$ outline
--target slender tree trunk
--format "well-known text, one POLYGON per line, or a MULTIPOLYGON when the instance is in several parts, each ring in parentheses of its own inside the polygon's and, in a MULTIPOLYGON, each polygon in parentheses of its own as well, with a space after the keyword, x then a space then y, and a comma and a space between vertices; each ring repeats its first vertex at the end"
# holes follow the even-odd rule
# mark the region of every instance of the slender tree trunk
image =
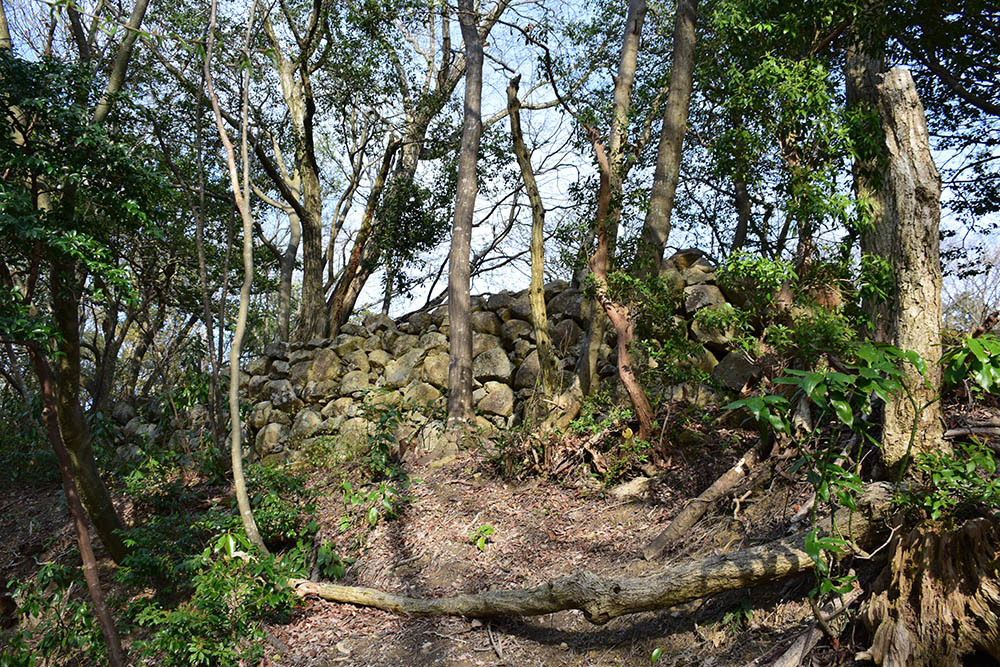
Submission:
MULTIPOLYGON (((543 402, 551 401, 556 389, 555 365, 544 295, 544 226, 545 210, 534 175, 528 151, 523 138, 520 120, 520 103, 517 94, 520 77, 515 77, 507 88, 508 107, 513 145, 532 210, 532 229, 530 246, 531 272, 529 295, 532 321, 540 367, 539 386, 543 402)), ((544 408, 543 413, 549 412, 544 408)))
POLYGON ((854 165, 858 197, 867 199, 873 216, 871 225, 861 236, 862 253, 887 259, 892 269, 896 284, 886 301, 865 304, 873 325, 875 338, 905 350, 915 350, 927 364, 925 379, 912 366, 905 369, 906 396, 901 396, 885 406, 882 430, 883 461, 890 470, 898 468, 912 452, 935 451, 943 446, 943 414, 938 397, 941 384, 941 295, 942 279, 939 242, 941 180, 930 151, 926 118, 909 71, 897 68, 879 75, 879 62, 853 50, 848 56, 847 69, 850 100, 857 105, 873 99, 881 123, 884 152, 883 168, 875 172, 874 163, 854 165))
POLYGON ((672 212, 678 181, 684 136, 686 132, 692 86, 695 56, 697 0, 678 0, 674 31, 674 44, 669 95, 664 113, 653 184, 650 196, 649 209, 644 222, 636 275, 658 276, 670 229, 672 212))
POLYGON ((60 468, 64 490, 77 535, 77 539, 83 566, 84 575, 95 616, 101 628, 108 650, 110 664, 115 667, 126 664, 119 636, 112 617, 105 603, 96 562, 85 517, 85 512, 75 485, 70 455, 63 441, 57 411, 57 398, 58 392, 51 370, 39 351, 33 348, 28 349, 38 378, 43 405, 42 417, 60 468))
MULTIPOLYGON (((249 68, 243 70, 243 82, 241 155, 243 170, 243 185, 241 190, 235 148, 225 128, 217 97, 214 90, 211 68, 217 1, 212 0, 204 66, 205 79, 220 138, 226 150, 231 187, 243 224, 243 248, 242 252, 244 273, 240 294, 240 300, 236 329, 230 351, 229 405, 231 428, 231 463, 235 489, 242 523, 249 541, 265 554, 269 553, 260 535, 252 512, 243 471, 241 442, 242 426, 239 409, 239 386, 241 346, 246 328, 253 274, 253 220, 250 208, 249 162, 247 139, 249 68)), ((243 55, 247 55, 256 5, 255 0, 251 9, 243 55)))
POLYGON ((449 263, 448 311, 450 324, 449 339, 450 366, 449 372, 448 419, 451 424, 468 423, 474 418, 472 399, 472 334, 470 322, 470 260, 472 227, 477 191, 476 169, 482 129, 481 107, 483 52, 473 0, 459 0, 459 16, 466 53, 467 64, 464 119, 458 170, 456 202, 449 263))
POLYGON ((281 260, 279 287, 278 319, 277 336, 279 341, 289 341, 290 332, 291 296, 294 267, 301 237, 301 226, 298 216, 293 210, 288 213, 290 234, 289 241, 281 260))
MULTIPOLYGON (((606 275, 614 259, 620 209, 623 176, 624 148, 626 142, 632 89, 634 82, 641 34, 647 9, 646 0, 630 0, 628 5, 620 59, 613 94, 613 115, 606 152, 605 164, 600 167, 607 175, 609 192, 608 204, 603 214, 599 210, 595 220, 595 235, 599 247, 604 244, 604 250, 599 252, 599 260, 604 262, 602 269, 606 275)), ((607 320, 599 316, 599 310, 591 304, 591 314, 581 355, 576 366, 584 395, 596 391, 598 384, 598 365, 600 349, 605 339, 607 320)), ((599 140, 595 130, 589 128, 591 142, 596 144, 599 140)), ((591 257, 590 268, 594 271, 594 261, 591 257)))
POLYGON ((741 250, 744 246, 746 242, 751 216, 751 203, 749 194, 747 184, 741 177, 733 177, 734 195, 734 204, 737 211, 737 226, 735 230, 731 248, 731 252, 735 252, 741 250))

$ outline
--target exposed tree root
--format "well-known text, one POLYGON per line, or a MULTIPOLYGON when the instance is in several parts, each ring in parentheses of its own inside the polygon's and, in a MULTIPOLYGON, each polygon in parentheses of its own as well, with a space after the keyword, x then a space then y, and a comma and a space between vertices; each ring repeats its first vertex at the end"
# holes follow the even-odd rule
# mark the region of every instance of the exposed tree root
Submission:
MULTIPOLYGON (((300 596, 314 595, 332 601, 349 603, 419 616, 448 615, 472 617, 523 616, 546 614, 571 609, 580 609, 591 623, 602 624, 622 615, 665 608, 717 593, 777 582, 812 569, 814 564, 804 547, 805 533, 738 552, 682 563, 643 577, 615 579, 606 578, 585 571, 524 590, 495 591, 432 599, 405 597, 368 588, 297 580, 289 581, 300 596)), ((858 544, 871 543, 885 525, 879 518, 889 505, 890 493, 885 485, 871 485, 865 495, 858 512, 838 511, 832 521, 837 533, 858 544)), ((821 529, 831 532, 831 520, 827 519, 821 529)))
POLYGON ((767 453, 758 446, 747 451, 738 462, 697 497, 691 500, 674 519, 642 552, 647 561, 658 557, 672 544, 685 535, 705 513, 714 502, 731 492, 750 472, 767 453))
POLYGON ((876 583, 875 591, 865 610, 864 619, 873 630, 873 644, 868 656, 877 663, 889 666, 947 666, 960 664, 963 656, 979 651, 984 651, 1000 661, 1000 577, 997 572, 1000 555, 1000 520, 991 517, 974 519, 951 531, 943 531, 939 524, 924 522, 896 541, 892 559, 876 583))

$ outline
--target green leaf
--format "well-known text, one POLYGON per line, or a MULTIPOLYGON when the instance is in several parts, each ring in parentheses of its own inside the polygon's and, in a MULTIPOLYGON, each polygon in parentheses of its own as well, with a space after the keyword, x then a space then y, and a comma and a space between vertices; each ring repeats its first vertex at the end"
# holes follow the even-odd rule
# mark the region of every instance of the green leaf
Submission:
POLYGON ((849 427, 852 427, 854 422, 854 414, 850 405, 847 401, 840 399, 831 399, 830 403, 833 406, 837 416, 840 421, 849 427))

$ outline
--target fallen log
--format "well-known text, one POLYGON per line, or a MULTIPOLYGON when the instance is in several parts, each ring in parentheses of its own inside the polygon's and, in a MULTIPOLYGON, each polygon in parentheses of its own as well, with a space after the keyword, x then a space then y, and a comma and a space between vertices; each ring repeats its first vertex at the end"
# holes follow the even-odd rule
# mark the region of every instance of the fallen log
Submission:
MULTIPOLYGON (((718 593, 777 582, 811 570, 815 564, 805 549, 805 532, 800 534, 734 553, 714 556, 672 566, 643 577, 614 579, 599 576, 585 571, 528 589, 495 591, 441 598, 417 598, 398 595, 374 589, 296 579, 289 582, 299 596, 316 596, 329 601, 348 603, 418 616, 448 615, 478 618, 539 615, 577 608, 593 624, 602 624, 623 615, 666 608, 718 593)), ((890 504, 891 492, 886 484, 872 484, 866 491, 856 512, 842 509, 819 525, 823 533, 835 532, 852 544, 863 546, 871 543, 883 533, 884 522, 881 518, 890 504)))
POLYGON ((744 454, 739 461, 696 498, 692 499, 660 534, 648 545, 643 550, 643 555, 646 560, 652 560, 659 557, 669 546, 684 536, 698 521, 712 504, 733 490, 757 465, 763 456, 760 446, 755 446, 744 454))

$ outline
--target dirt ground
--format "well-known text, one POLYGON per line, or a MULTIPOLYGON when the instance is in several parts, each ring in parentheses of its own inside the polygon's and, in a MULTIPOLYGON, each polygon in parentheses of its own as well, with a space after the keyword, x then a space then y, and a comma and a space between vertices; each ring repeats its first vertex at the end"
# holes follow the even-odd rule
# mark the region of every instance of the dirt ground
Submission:
MULTIPOLYGON (((408 473, 420 481, 411 488, 412 501, 398 519, 379 524, 367 537, 361 558, 349 568, 344 582, 414 596, 442 596, 493 589, 531 586, 584 569, 605 576, 639 576, 686 559, 737 550, 783 535, 788 521, 808 494, 807 489, 779 479, 709 513, 661 563, 644 562, 641 548, 665 526, 687 499, 696 495, 739 457, 734 450, 726 456, 702 456, 700 468, 680 461, 654 484, 647 497, 621 497, 608 492, 597 482, 574 486, 537 478, 517 485, 496 479, 478 456, 469 452, 441 467, 413 466, 408 473), (482 551, 470 542, 470 534, 483 525, 495 529, 482 551)), ((673 666, 740 665, 773 658, 813 621, 804 597, 814 583, 811 575, 771 587, 731 593, 664 611, 619 618, 603 626, 591 625, 578 611, 486 622, 455 618, 420 619, 311 598, 287 625, 269 627, 273 638, 270 659, 279 665, 648 665, 655 649, 662 651, 656 664, 673 666)), ((335 526, 344 509, 337 495, 326 497, 319 510, 327 539, 336 539, 335 526)), ((813 664, 844 664, 846 651, 821 646, 813 652, 813 664)))
MULTIPOLYGON (((519 483, 500 479, 483 452, 465 452, 443 465, 408 465, 411 500, 396 519, 380 521, 374 529, 342 534, 337 525, 345 510, 338 477, 317 472, 311 482, 318 492, 319 539, 333 542, 339 552, 359 555, 342 582, 415 596, 433 596, 531 586, 584 569, 604 576, 639 576, 683 560, 738 550, 787 535, 790 520, 811 489, 780 474, 767 474, 712 510, 660 562, 643 561, 641 549, 662 530, 688 499, 697 495, 740 457, 743 445, 703 442, 699 450, 679 451, 642 496, 623 496, 592 478, 568 483, 536 477, 519 483), (469 538, 481 525, 494 528, 481 551, 469 538)), ((486 622, 457 618, 410 618, 377 610, 309 598, 287 624, 269 626, 268 665, 648 665, 655 649, 661 650, 657 665, 682 666, 768 664, 814 622, 805 596, 815 583, 811 575, 769 587, 729 593, 655 613, 635 614, 595 627, 576 611, 486 622)), ((39 563, 56 558, 75 543, 59 488, 0 489, 0 572, 10 578, 29 576, 39 563)), ((852 664, 855 647, 834 646, 823 639, 806 665, 852 664)), ((112 581, 111 562, 102 562, 102 580, 112 581)), ((120 507, 128 521, 130 507, 120 507)))

